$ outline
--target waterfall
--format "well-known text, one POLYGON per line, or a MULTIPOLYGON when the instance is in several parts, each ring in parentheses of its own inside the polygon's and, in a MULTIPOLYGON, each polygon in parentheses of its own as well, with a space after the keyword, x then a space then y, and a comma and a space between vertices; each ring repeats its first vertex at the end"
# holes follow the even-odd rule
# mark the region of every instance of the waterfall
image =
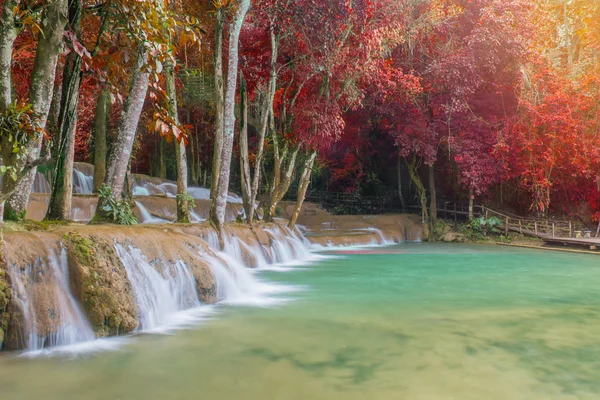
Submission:
POLYGON ((136 201, 135 203, 140 212, 141 218, 141 219, 140 223, 145 224, 161 224, 170 223, 170 221, 156 217, 152 216, 150 213, 140 202, 136 201))
POLYGON ((229 304, 259 306, 268 306, 286 301, 286 299, 270 297, 267 295, 281 293, 290 292, 296 289, 288 286, 266 283, 255 277, 251 270, 231 255, 225 252, 217 252, 214 256, 206 255, 203 257, 208 263, 210 267, 216 283, 218 300, 229 304))
POLYGON ((371 244, 372 245, 386 245, 392 244, 396 243, 392 240, 390 240, 386 239, 381 230, 380 230, 376 228, 363 228, 359 230, 361 230, 375 233, 379 238, 379 240, 374 239, 371 244))
POLYGON ((164 327, 178 322, 177 313, 181 311, 200 306, 195 279, 186 264, 179 260, 173 265, 161 265, 162 269, 160 272, 151 265, 142 252, 138 248, 116 244, 117 253, 125 268, 135 296, 139 314, 138 320, 139 324, 137 330, 146 331, 164 327))
POLYGON ((265 229, 271 240, 271 249, 273 262, 280 264, 287 264, 307 261, 314 257, 310 250, 311 245, 304 236, 286 227, 280 227, 279 226, 269 229, 265 229))
POLYGON ((14 292, 16 299, 22 308, 26 335, 26 348, 30 351, 40 350, 47 347, 60 346, 66 346, 94 340, 95 336, 93 331, 83 312, 70 291, 67 254, 65 250, 61 249, 60 257, 53 249, 47 259, 41 257, 32 265, 22 268, 15 264, 10 267, 10 275, 14 285, 14 292))
POLYGON ((78 170, 74 168, 73 171, 73 192, 79 194, 93 194, 93 180, 94 180, 93 176, 89 176, 78 170))
POLYGON ((47 180, 44 174, 40 173, 41 172, 36 172, 34 182, 33 181, 31 192, 34 193, 50 193, 51 191, 50 185, 47 180))

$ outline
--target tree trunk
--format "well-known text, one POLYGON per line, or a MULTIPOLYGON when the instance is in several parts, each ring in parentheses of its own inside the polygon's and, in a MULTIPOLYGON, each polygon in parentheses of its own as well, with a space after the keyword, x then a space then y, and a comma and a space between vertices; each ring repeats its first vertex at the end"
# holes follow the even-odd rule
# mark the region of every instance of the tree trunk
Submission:
POLYGON ((108 126, 109 104, 109 95, 107 89, 103 89, 99 96, 96 109, 94 132, 95 130, 94 169, 94 193, 97 193, 103 184, 105 179, 106 169, 107 147, 107 134, 108 126))
POLYGON ((15 15, 14 11, 17 4, 17 0, 5 0, 3 7, 2 16, 0 20, 0 113, 4 112, 12 101, 12 74, 11 72, 13 45, 17 35, 17 31, 15 25, 15 15))
POLYGON ((309 158, 305 161, 304 168, 300 177, 299 186, 297 196, 297 200, 296 205, 289 222, 288 227, 292 229, 294 228, 300 213, 306 194, 307 189, 309 185, 313 166, 317 155, 316 151, 313 151, 309 158))
POLYGON ((159 151, 158 164, 158 177, 162 179, 166 179, 167 178, 166 161, 166 142, 165 138, 161 137, 159 140, 158 153, 159 151))
MULTIPOLYGON (((56 67, 62 47, 63 34, 67 13, 67 0, 56 0, 47 4, 42 16, 41 30, 38 37, 35 60, 31 76, 31 83, 29 93, 29 100, 36 115, 34 123, 38 128, 45 129, 53 95, 56 67)), ((3 182, 3 192, 15 191, 5 205, 5 215, 14 218, 22 218, 25 214, 31 191, 31 187, 37 170, 37 166, 30 169, 17 183, 7 176, 3 182)), ((33 164, 39 157, 41 151, 43 138, 42 133, 38 132, 27 144, 24 156, 18 162, 17 169, 22 170, 25 164, 33 164)))
MULTIPOLYGON (((50 201, 46 216, 47 220, 61 220, 65 221, 70 219, 73 188, 73 168, 75 139, 77 124, 78 101, 81 76, 82 59, 76 51, 71 51, 66 57, 63 71, 62 90, 58 123, 58 129, 59 139, 56 145, 53 157, 55 161, 52 179, 52 187, 50 201)), ((73 31, 78 38, 80 34, 80 25, 82 14, 82 5, 81 0, 69 0, 69 29, 73 31)))
POLYGON ((219 7, 216 12, 215 43, 214 65, 215 67, 214 74, 215 94, 214 92, 215 110, 215 124, 214 151, 212 163, 211 187, 210 196, 213 201, 216 194, 220 172, 223 143, 224 98, 223 63, 223 32, 225 15, 225 11, 223 7, 219 7))
POLYGON ((239 139, 241 189, 244 208, 246 215, 247 224, 252 224, 253 212, 254 205, 251 200, 252 196, 251 191, 249 154, 248 145, 248 109, 247 88, 245 79, 243 73, 241 73, 240 78, 241 125, 239 139))
POLYGON ((229 186, 230 168, 233 145, 235 126, 235 102, 238 73, 238 59, 239 37, 243 22, 250 5, 250 0, 240 0, 238 4, 238 9, 230 30, 227 87, 224 106, 224 116, 223 145, 218 176, 218 186, 211 205, 211 221, 217 228, 222 244, 222 231, 225 218, 225 214, 227 202, 227 197, 229 186))
POLYGON ((432 166, 428 166, 429 179, 430 201, 430 222, 432 226, 436 224, 437 218, 437 195, 435 183, 434 168, 433 164, 432 166))
POLYGON ((402 188, 402 159, 399 154, 398 156, 397 167, 397 177, 398 193, 402 209, 402 213, 406 211, 406 206, 402 188))
MULTIPOLYGON (((283 198, 289 189, 292 179, 292 177, 296 163, 297 156, 299 152, 299 147, 294 150, 287 165, 282 171, 280 167, 280 177, 276 179, 277 183, 272 192, 269 202, 269 206, 267 210, 265 210, 265 221, 271 222, 276 213, 276 211, 278 204, 283 198)), ((283 166, 283 157, 287 152, 287 148, 282 155, 282 159, 281 166, 283 166)))
POLYGON ((468 213, 469 221, 472 221, 474 218, 474 192, 472 188, 471 187, 469 194, 469 206, 468 213))
MULTIPOLYGON (((134 69, 128 95, 123 107, 118 125, 116 138, 109 158, 108 169, 105 179, 105 184, 112 189, 113 196, 117 199, 121 199, 123 188, 139 120, 143 107, 149 83, 149 73, 146 69, 146 65, 148 61, 148 52, 143 44, 139 44, 138 52, 135 69, 134 69)), ((100 203, 96 210, 96 216, 103 219, 105 216, 100 203)))
POLYGON ((271 42, 271 62, 270 77, 267 96, 263 113, 260 130, 258 135, 256 159, 254 173, 251 190, 250 203, 252 205, 248 219, 249 223, 253 220, 255 210, 254 205, 258 196, 258 192, 260 184, 262 165, 264 154, 264 143, 269 123, 269 117, 273 111, 273 105, 277 84, 277 69, 278 47, 278 42, 272 25, 270 30, 271 42))
POLYGON ((429 220, 427 204, 427 195, 426 190, 419 176, 418 170, 419 166, 417 162, 417 158, 416 155, 413 155, 412 163, 408 164, 411 181, 415 184, 420 201, 421 208, 422 214, 422 221, 424 232, 425 239, 429 238, 429 220))
MULTIPOLYGON (((13 45, 17 35, 17 31, 15 25, 15 15, 14 11, 17 4, 17 0, 5 0, 0 21, 0 114, 5 112, 12 101, 12 74, 11 70, 13 45)), ((4 210, 4 200, 0 204, 0 222, 3 222, 4 210)), ((8 160, 3 157, 4 165, 8 165, 8 160)), ((8 178, 4 177, 5 181, 8 178)))
MULTIPOLYGON (((184 138, 175 138, 176 161, 177 167, 177 221, 181 223, 190 223, 190 218, 189 207, 187 196, 187 184, 188 180, 187 159, 185 144, 184 138)), ((174 65, 169 63, 166 67, 165 71, 166 77, 166 90, 169 101, 169 113, 172 119, 179 125, 177 98, 174 65)))

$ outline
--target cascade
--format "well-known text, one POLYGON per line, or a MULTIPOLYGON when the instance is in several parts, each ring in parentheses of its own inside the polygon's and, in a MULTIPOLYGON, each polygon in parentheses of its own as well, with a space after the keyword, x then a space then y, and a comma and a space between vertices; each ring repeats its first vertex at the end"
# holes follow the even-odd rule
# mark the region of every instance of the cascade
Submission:
POLYGON ((93 194, 93 176, 89 176, 78 170, 79 169, 73 168, 73 192, 77 194, 93 194))
POLYGON ((48 181, 47 180, 45 175, 39 172, 36 172, 34 182, 33 182, 31 191, 34 193, 50 193, 51 191, 50 185, 48 181))
POLYGON ((374 228, 363 228, 359 230, 361 230, 375 233, 378 236, 379 240, 375 239, 372 241, 371 245, 384 245, 392 244, 396 243, 392 240, 390 240, 386 239, 383 233, 380 229, 374 228))
POLYGON ((130 246, 126 247, 120 244, 115 244, 117 253, 126 270, 128 278, 132 286, 139 312, 138 320, 139 324, 137 330, 143 331, 152 330, 170 325, 177 322, 177 312, 197 307, 201 305, 197 292, 194 278, 187 265, 180 260, 172 265, 160 264, 161 271, 157 270, 146 258, 140 249, 130 246))
POLYGON ((25 340, 27 350, 32 351, 40 350, 47 347, 72 345, 78 343, 94 340, 95 336, 81 308, 72 295, 69 285, 68 260, 65 249, 61 249, 60 256, 53 249, 47 258, 40 257, 34 264, 23 267, 13 264, 9 270, 14 287, 15 298, 21 307, 25 326, 25 340))
POLYGON ((140 223, 143 224, 161 224, 170 223, 170 221, 152 216, 150 213, 140 202, 136 201, 135 203, 137 208, 139 209, 141 217, 140 223))

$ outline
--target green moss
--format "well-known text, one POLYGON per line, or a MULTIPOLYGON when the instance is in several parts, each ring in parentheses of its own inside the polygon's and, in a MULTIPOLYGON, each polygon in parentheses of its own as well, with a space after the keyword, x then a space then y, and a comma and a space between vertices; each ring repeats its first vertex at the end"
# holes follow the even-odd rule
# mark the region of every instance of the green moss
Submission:
POLYGON ((69 223, 65 221, 50 221, 46 220, 40 221, 26 220, 22 222, 26 230, 31 231, 48 231, 51 227, 56 226, 65 226, 69 223))
POLYGON ((89 238, 81 236, 77 234, 66 234, 65 239, 71 242, 74 250, 75 256, 81 264, 89 267, 92 263, 93 259, 93 254, 95 253, 94 244, 89 238))
POLYGON ((21 211, 23 212, 18 213, 13 210, 9 207, 6 207, 4 211, 4 220, 7 221, 23 221, 24 218, 26 214, 26 210, 21 211))

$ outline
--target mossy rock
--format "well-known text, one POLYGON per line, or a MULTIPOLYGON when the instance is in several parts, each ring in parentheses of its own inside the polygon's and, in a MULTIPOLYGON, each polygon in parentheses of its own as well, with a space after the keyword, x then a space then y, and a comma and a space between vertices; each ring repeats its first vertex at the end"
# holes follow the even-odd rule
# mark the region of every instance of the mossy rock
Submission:
POLYGON ((80 301, 97 336, 102 337, 127 333, 135 329, 137 325, 137 309, 133 292, 125 271, 113 249, 111 241, 97 237, 90 237, 75 233, 70 233, 63 236, 67 249, 71 279, 71 288, 74 294, 80 301))

